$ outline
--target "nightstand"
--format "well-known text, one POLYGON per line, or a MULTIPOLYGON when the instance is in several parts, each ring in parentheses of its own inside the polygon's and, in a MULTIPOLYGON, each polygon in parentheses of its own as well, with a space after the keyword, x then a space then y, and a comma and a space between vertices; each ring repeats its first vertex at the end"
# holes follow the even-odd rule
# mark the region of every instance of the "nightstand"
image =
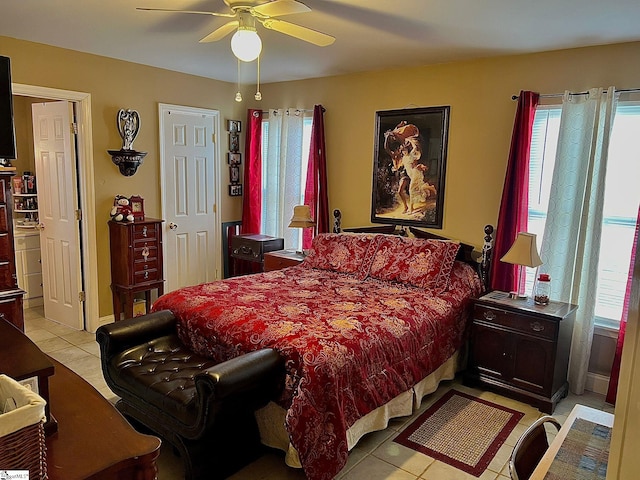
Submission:
POLYGON ((494 291, 474 301, 468 365, 464 377, 464 384, 484 387, 535 406, 545 413, 552 413, 558 401, 568 394, 567 374, 572 331, 577 306, 560 302, 552 302, 544 306, 535 305, 533 298, 521 299, 511 299, 507 293, 494 291))
POLYGON ((303 254, 295 251, 284 250, 283 250, 269 252, 264 254, 264 271, 266 272, 280 269, 300 264, 305 258, 303 254))

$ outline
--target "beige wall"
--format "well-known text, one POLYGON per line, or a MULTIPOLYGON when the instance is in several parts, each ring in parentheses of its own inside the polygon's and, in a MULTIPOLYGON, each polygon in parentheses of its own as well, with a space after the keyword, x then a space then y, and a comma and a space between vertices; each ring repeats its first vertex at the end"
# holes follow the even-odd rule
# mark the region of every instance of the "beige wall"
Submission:
MULTIPOLYGON (((13 82, 92 93, 97 218, 105 217, 97 226, 101 316, 111 313, 107 223, 108 213, 114 194, 142 194, 148 215, 160 215, 157 103, 161 102, 218 109, 222 119, 236 118, 246 121, 246 108, 310 107, 321 103, 326 109, 325 122, 327 149, 330 209, 342 209, 344 226, 369 225, 375 112, 379 110, 444 105, 451 105, 443 229, 440 233, 481 247, 484 224, 496 222, 516 105, 511 96, 523 89, 549 93, 612 85, 621 88, 640 87, 640 43, 623 44, 366 73, 262 85, 263 102, 233 102, 235 85, 52 47, 0 37, 0 54, 12 56, 13 82), (115 127, 115 114, 119 108, 135 108, 142 116, 142 128, 135 144, 137 149, 150 152, 136 175, 128 178, 120 175, 105 150, 121 147, 121 140, 115 127)), ((226 196, 227 179, 223 168, 222 221, 240 219, 241 201, 226 196)), ((253 99, 249 90, 243 97, 253 99)))
MULTIPOLYGON (((244 106, 234 101, 235 86, 231 84, 107 58, 4 37, 0 37, 0 54, 11 57, 13 83, 90 93, 92 105, 93 158, 95 174, 95 205, 89 207, 96 209, 100 317, 112 314, 110 284, 110 260, 107 221, 115 194, 133 195, 139 193, 145 200, 145 212, 152 217, 159 217, 161 212, 158 119, 158 102, 220 110, 221 132, 226 130, 226 120, 246 117, 244 106), (116 127, 116 113, 121 108, 131 108, 139 111, 142 120, 140 132, 135 142, 135 149, 149 152, 135 176, 125 178, 112 163, 106 150, 121 148, 122 142, 116 127)), ((222 187, 220 211, 222 222, 238 219, 241 214, 241 199, 229 197, 226 192, 227 171, 224 167, 221 171, 222 187)), ((19 152, 19 158, 15 165, 20 173, 28 163, 33 166, 33 149, 29 150, 25 130, 31 127, 25 119, 16 125, 19 152)), ((25 102, 17 100, 21 113, 27 107, 25 102)), ((222 138, 222 152, 227 150, 227 138, 222 138)))
POLYGON ((261 89, 263 94, 262 108, 291 106, 309 108, 318 102, 326 108, 325 113, 330 210, 341 208, 344 226, 369 225, 374 137, 374 120, 376 110, 430 106, 451 105, 451 110, 446 177, 443 234, 481 246, 484 224, 496 224, 516 104, 510 97, 522 90, 533 90, 542 93, 555 93, 570 89, 581 91, 590 87, 614 85, 618 88, 640 87, 640 43, 634 43, 482 60, 341 76, 311 80, 264 85, 261 89))

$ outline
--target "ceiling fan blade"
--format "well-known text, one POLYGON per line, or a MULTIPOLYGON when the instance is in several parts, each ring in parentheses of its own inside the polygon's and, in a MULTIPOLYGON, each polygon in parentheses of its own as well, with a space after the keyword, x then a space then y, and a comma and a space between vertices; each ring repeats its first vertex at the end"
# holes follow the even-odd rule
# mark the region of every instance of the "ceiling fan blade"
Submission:
POLYGON ((265 28, 274 30, 279 32, 319 46, 327 46, 333 44, 335 40, 334 37, 317 31, 288 22, 269 18, 261 22, 265 28))
POLYGON ((224 17, 231 18, 235 17, 235 14, 223 13, 204 11, 180 10, 173 9, 151 8, 136 7, 136 10, 147 11, 153 11, 170 12, 179 13, 198 14, 209 15, 219 17, 224 17))
POLYGON ((275 0, 252 8, 249 10, 259 16, 268 17, 273 17, 299 13, 311 12, 311 9, 302 3, 295 0, 275 0))
POLYGON ((203 43, 214 42, 220 40, 230 33, 234 31, 238 28, 239 23, 238 20, 229 22, 215 30, 211 33, 200 40, 199 43, 203 43))

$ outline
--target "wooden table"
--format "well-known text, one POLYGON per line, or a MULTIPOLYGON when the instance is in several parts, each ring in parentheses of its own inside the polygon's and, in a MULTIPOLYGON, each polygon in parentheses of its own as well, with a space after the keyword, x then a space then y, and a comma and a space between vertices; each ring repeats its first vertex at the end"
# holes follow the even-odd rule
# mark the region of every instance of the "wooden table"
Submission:
POLYGON ((50 480, 73 480, 77 479, 108 480, 154 480, 157 476, 156 460, 159 455, 161 441, 156 437, 136 432, 115 407, 87 382, 55 359, 51 359, 56 373, 49 380, 51 404, 51 412, 58 422, 58 432, 46 438, 48 476, 50 480))
POLYGON ((0 319, 0 372, 18 380, 37 377, 39 394, 47 400, 46 414, 50 421, 45 424, 46 436, 48 479, 53 480, 154 480, 157 475, 156 461, 161 443, 157 437, 136 432, 117 409, 86 381, 56 360, 46 355, 18 328, 6 321, 0 319))
POLYGON ((573 409, 565 422, 531 476, 529 480, 542 480, 545 476, 569 432, 575 420, 579 418, 611 428, 613 427, 614 415, 606 412, 582 405, 577 404, 573 409))

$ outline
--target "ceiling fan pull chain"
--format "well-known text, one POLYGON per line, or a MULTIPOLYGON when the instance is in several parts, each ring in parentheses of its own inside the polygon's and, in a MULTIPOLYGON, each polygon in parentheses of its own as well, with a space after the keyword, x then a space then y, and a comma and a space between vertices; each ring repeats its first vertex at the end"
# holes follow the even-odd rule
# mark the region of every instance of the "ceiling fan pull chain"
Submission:
POLYGON ((260 91, 260 54, 257 59, 257 88, 255 96, 254 95, 255 100, 259 101, 262 99, 262 95, 260 91))
POLYGON ((238 73, 237 88, 238 88, 237 92, 235 96, 235 101, 240 102, 242 102, 242 95, 240 91, 240 59, 237 59, 238 67, 238 73))

